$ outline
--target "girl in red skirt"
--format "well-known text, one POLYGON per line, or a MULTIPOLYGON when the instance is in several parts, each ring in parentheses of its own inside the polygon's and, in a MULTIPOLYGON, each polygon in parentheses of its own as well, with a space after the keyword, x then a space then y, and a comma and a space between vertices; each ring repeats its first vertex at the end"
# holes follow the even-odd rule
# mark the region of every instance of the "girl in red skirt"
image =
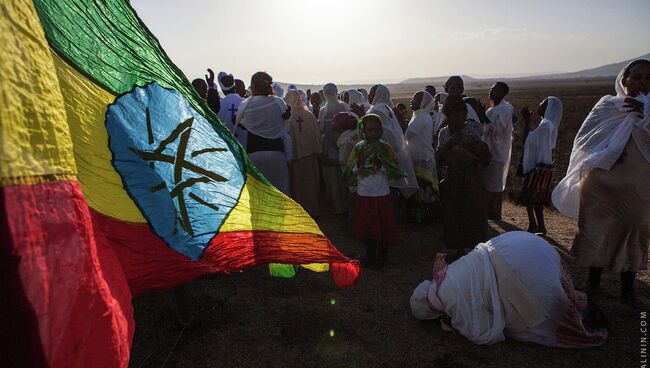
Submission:
POLYGON ((387 246, 397 244, 397 224, 390 194, 389 180, 398 179, 407 175, 399 167, 396 155, 388 143, 380 140, 383 130, 380 117, 374 114, 367 114, 360 119, 358 129, 361 140, 354 148, 349 158, 346 173, 357 188, 357 198, 353 234, 356 238, 366 246, 366 257, 361 263, 366 267, 373 267, 380 269, 384 266, 387 256, 387 246))

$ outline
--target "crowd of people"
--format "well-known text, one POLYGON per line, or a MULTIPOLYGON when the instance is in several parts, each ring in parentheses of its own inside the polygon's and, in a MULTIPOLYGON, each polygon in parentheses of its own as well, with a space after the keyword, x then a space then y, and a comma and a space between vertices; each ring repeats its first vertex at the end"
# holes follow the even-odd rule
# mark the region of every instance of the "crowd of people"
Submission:
POLYGON ((265 71, 253 74, 248 88, 232 75, 221 71, 216 80, 224 95, 220 97, 211 69, 205 79, 195 79, 192 84, 225 126, 235 135, 259 171, 279 190, 296 200, 314 218, 325 212, 347 217, 352 222, 352 234, 363 247, 362 265, 380 270, 386 265, 389 247, 398 245, 399 217, 422 223, 441 220, 447 254, 434 266, 434 279, 418 285, 410 301, 416 317, 426 319, 446 313, 452 326, 476 343, 487 344, 503 340, 504 335, 551 346, 580 347, 602 345, 607 335, 604 330, 583 325, 582 314, 595 308, 602 271, 620 272, 623 303, 639 309, 643 305, 633 289, 637 271, 646 270, 650 235, 650 197, 645 190, 650 180, 650 60, 635 60, 621 71, 615 85, 617 96, 603 96, 587 118, 576 136, 567 174, 553 191, 552 185, 555 169, 553 156, 563 112, 562 100, 550 95, 540 103, 537 113, 541 121, 531 130, 533 113, 528 106, 522 106, 523 138, 517 173, 524 183, 516 202, 526 207, 530 224, 526 233, 511 233, 489 240, 487 236, 488 219, 500 220, 512 152, 516 110, 506 99, 510 89, 505 82, 496 82, 487 94, 487 102, 465 95, 462 77, 449 76, 441 93, 429 85, 416 92, 410 101, 411 117, 407 122, 407 106, 394 103, 386 85, 340 91, 333 82, 314 92, 289 85, 286 93, 265 71), (590 268, 586 295, 574 289, 567 270, 556 251, 538 235, 547 235, 543 209, 552 204, 563 214, 580 219, 572 251, 579 265, 590 268))

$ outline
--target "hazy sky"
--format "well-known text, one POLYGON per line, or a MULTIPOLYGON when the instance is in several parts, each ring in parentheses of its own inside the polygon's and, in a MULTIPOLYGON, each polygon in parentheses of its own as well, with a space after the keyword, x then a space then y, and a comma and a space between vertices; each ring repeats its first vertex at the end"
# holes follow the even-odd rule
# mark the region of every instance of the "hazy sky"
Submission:
POLYGON ((202 77, 207 67, 232 73, 248 82, 251 74, 260 70, 268 71, 275 80, 293 83, 312 83, 362 81, 390 82, 413 77, 442 76, 453 74, 467 74, 477 76, 503 76, 516 74, 573 71, 624 60, 650 52, 650 0, 546 0, 542 1, 514 0, 402 0, 398 1, 368 0, 215 0, 131 0, 132 5, 146 25, 158 38, 172 60, 189 78, 202 77))

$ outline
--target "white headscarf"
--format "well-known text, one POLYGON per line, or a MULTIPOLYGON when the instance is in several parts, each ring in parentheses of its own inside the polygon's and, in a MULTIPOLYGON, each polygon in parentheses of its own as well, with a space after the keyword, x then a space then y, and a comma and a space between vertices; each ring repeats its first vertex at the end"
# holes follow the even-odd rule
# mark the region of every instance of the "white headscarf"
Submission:
POLYGON ((324 85, 323 90, 323 94, 325 98, 328 103, 331 101, 334 102, 334 101, 338 101, 338 89, 336 85, 332 83, 328 83, 324 85))
POLYGON ((362 88, 359 90, 358 91, 363 95, 364 101, 365 102, 369 101, 368 100, 368 91, 366 89, 362 88))
POLYGON ((365 101, 363 95, 358 91, 354 89, 350 89, 346 91, 348 95, 348 103, 351 107, 352 104, 356 104, 362 107, 365 101))
POLYGON ((538 127, 529 133, 524 144, 523 164, 523 170, 526 174, 532 171, 540 163, 549 165, 553 163, 552 155, 552 151, 555 147, 555 143, 557 138, 557 133, 561 118, 563 109, 561 101, 557 97, 549 96, 547 99, 548 103, 542 120, 538 127))
POLYGON ((284 90, 279 83, 275 82, 274 82, 272 86, 273 89, 276 96, 280 98, 283 98, 284 96, 284 90))
POLYGON ((222 71, 219 73, 217 78, 219 86, 221 87, 222 91, 226 91, 231 89, 235 87, 235 84, 233 75, 222 71), (222 78, 228 76, 233 77, 233 81, 232 85, 224 85, 222 81, 222 78))
POLYGON ((650 163, 650 95, 640 94, 634 98, 644 104, 644 113, 631 112, 623 107, 625 98, 630 97, 622 83, 625 67, 617 76, 615 88, 618 96, 604 96, 594 107, 582 125, 575 138, 567 174, 553 191, 552 200, 555 207, 566 216, 577 218, 579 214, 580 190, 581 182, 593 168, 600 168, 609 171, 619 158, 631 136, 645 159, 650 163))
POLYGON ((307 107, 301 97, 298 91, 294 90, 289 90, 285 96, 285 100, 289 106, 290 106, 293 111, 298 110, 307 110, 307 107))
POLYGON ((391 108, 395 106, 394 105, 391 99, 391 95, 389 90, 385 85, 379 84, 375 90, 374 98, 372 102, 373 107, 376 105, 385 105, 391 108))
POLYGON ((414 317, 419 320, 431 320, 440 317, 442 313, 433 310, 430 305, 428 298, 427 298, 430 287, 436 284, 429 280, 424 280, 415 288, 410 298, 410 303, 411 311, 414 317))
POLYGON ((419 188, 415 174, 412 161, 407 148, 407 144, 401 127, 392 109, 392 102, 390 98, 390 92, 386 86, 379 84, 376 88, 372 107, 366 112, 379 115, 382 121, 383 133, 381 139, 391 145, 397 156, 399 167, 408 175, 398 180, 390 181, 390 187, 399 188, 404 196, 408 197, 415 193, 419 188))
POLYGON ((309 108, 310 106, 310 102, 306 94, 303 90, 297 90, 297 91, 300 96, 300 97, 305 105, 309 108))

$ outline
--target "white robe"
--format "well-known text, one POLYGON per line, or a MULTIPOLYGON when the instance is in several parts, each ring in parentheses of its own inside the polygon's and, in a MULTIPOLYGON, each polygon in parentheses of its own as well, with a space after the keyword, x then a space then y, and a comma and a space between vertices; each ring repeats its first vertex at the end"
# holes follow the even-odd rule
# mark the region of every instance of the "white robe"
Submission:
POLYGON ((562 114, 562 104, 558 98, 550 96, 548 99, 548 104, 545 112, 544 117, 538 127, 529 133, 524 144, 524 150, 522 164, 524 174, 529 174, 539 164, 544 164, 549 165, 553 164, 553 159, 552 154, 557 138, 557 133, 562 114))
POLYGON ((389 90, 384 85, 378 85, 373 102, 373 105, 367 113, 377 114, 380 118, 382 122, 383 133, 381 139, 391 145, 397 156, 400 169, 406 173, 406 177, 396 180, 390 181, 390 187, 398 188, 405 197, 409 197, 419 190, 419 186, 415 174, 412 161, 408 151, 406 141, 401 127, 392 110, 389 90))
POLYGON ((326 105, 319 110, 318 120, 320 129, 323 134, 323 151, 330 159, 338 159, 338 149, 336 143, 341 133, 336 131, 332 128, 332 122, 335 115, 340 112, 349 112, 349 106, 345 103, 332 98, 333 97, 328 97, 328 101, 326 105))
POLYGON ((512 121, 514 109, 510 103, 503 101, 497 105, 488 109, 485 113, 491 122, 483 127, 483 141, 488 145, 491 155, 491 159, 486 171, 486 189, 490 192, 502 192, 505 188, 511 156, 513 136, 512 137, 513 127, 512 121))
POLYGON ((438 288, 437 294, 444 305, 445 313, 451 317, 452 326, 473 343, 490 345, 505 340, 505 334, 515 339, 550 346, 556 346, 555 334, 558 324, 564 319, 569 302, 561 283, 561 271, 560 256, 551 245, 541 238, 529 233, 517 231, 505 233, 477 246, 473 251, 448 266, 444 280, 438 288), (515 286, 515 292, 506 286, 515 286), (506 275, 510 279, 498 279, 506 275), (526 306, 525 310, 519 308, 526 306))
POLYGON ((616 81, 617 96, 604 96, 594 107, 582 125, 575 138, 567 173, 554 190, 552 196, 553 205, 563 214, 570 217, 577 218, 579 214, 580 202, 580 189, 582 181, 594 167, 609 171, 619 158, 629 139, 634 139, 637 147, 646 160, 650 164, 650 95, 639 95, 634 98, 644 103, 643 115, 636 112, 627 112, 628 108, 623 108, 624 100, 628 96, 622 84, 623 70, 621 70, 616 81))
POLYGON ((432 145, 434 131, 433 128, 433 121, 431 117, 429 109, 418 109, 412 116, 405 134, 408 150, 412 160, 417 176, 428 178, 429 176, 432 183, 437 183, 437 178, 435 157, 435 153, 432 145))
POLYGON ((223 97, 220 102, 220 109, 218 115, 221 120, 226 127, 231 131, 233 131, 234 127, 232 120, 233 115, 236 115, 244 99, 236 93, 232 93, 223 97))

